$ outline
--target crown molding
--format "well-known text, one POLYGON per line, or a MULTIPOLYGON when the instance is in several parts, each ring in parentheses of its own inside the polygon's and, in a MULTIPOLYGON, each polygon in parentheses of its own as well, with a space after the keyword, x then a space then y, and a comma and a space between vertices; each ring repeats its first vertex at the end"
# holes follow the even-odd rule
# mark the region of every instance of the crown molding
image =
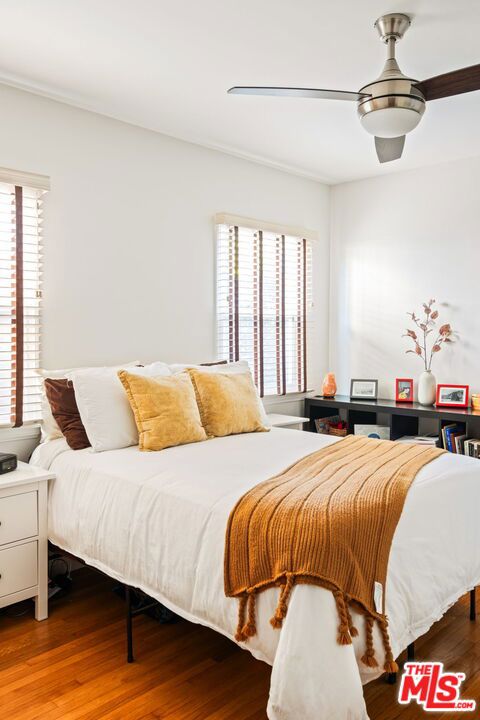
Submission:
POLYGON ((0 85, 4 85, 27 93, 32 94, 108 118, 142 129, 196 145, 283 172, 327 185, 333 185, 337 183, 338 179, 313 173, 300 167, 276 161, 264 156, 241 150, 232 146, 208 142, 196 136, 170 133, 158 128, 136 122, 125 116, 110 113, 104 109, 100 109, 84 98, 74 96, 54 90, 48 85, 31 81, 26 81, 18 76, 6 73, 0 73, 0 85))

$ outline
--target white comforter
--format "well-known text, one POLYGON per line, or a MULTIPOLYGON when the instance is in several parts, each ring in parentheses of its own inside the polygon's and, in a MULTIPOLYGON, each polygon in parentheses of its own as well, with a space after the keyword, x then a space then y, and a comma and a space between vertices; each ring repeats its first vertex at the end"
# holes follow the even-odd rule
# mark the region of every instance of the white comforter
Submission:
MULTIPOLYGON (((31 462, 54 471, 58 478, 51 483, 49 499, 49 537, 53 542, 120 581, 140 588, 185 618, 208 626, 233 639, 237 620, 237 600, 226 598, 223 589, 224 535, 228 516, 238 498, 254 485, 285 469, 290 463, 336 439, 292 430, 274 429, 268 433, 233 436, 150 453, 140 453, 137 447, 99 453, 90 450, 70 451, 63 438, 38 446, 31 462)), ((386 604, 394 656, 427 630, 460 596, 480 582, 480 463, 470 458, 446 454, 421 470, 411 489, 393 540, 386 592, 386 604)), ((363 619, 353 618, 360 632, 353 646, 339 646, 336 641, 338 620, 332 594, 321 588, 304 585, 294 588, 282 630, 273 630, 269 623, 279 596, 276 588, 259 595, 258 603, 257 635, 244 646, 256 657, 273 665, 268 712, 270 720, 365 720, 367 716, 361 685, 380 674, 358 663, 364 648, 363 619)), ((383 658, 379 634, 375 635, 378 658, 383 658)))

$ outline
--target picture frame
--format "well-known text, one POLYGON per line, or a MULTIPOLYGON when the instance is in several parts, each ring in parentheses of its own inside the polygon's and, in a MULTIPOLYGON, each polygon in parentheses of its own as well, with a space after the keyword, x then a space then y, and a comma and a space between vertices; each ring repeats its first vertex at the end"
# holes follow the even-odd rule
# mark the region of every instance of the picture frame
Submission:
POLYGON ((351 379, 350 390, 350 399, 355 400, 376 401, 378 394, 378 380, 374 379, 351 379))
POLYGON ((469 386, 465 385, 437 384, 436 401, 436 406, 441 407, 468 408, 469 400, 469 386))
POLYGON ((409 378, 397 378, 395 382, 395 399, 398 404, 400 402, 405 403, 412 403, 414 399, 414 383, 413 379, 409 378))

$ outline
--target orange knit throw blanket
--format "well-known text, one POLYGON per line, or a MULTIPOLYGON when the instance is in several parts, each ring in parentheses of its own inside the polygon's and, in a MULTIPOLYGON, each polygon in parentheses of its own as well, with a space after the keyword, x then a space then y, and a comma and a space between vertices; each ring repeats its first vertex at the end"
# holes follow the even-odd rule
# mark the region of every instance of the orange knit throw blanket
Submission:
POLYGON ((351 622, 350 605, 362 612, 366 619, 366 651, 361 660, 370 667, 377 666, 373 644, 373 624, 378 621, 384 643, 386 672, 397 672, 388 637, 384 600, 380 610, 374 599, 375 582, 385 588, 388 560, 393 537, 409 489, 419 470, 445 451, 439 449, 352 436, 305 457, 280 474, 254 487, 240 499, 230 515, 226 535, 224 579, 226 596, 239 597, 239 619, 236 639, 243 642, 256 633, 255 614, 256 594, 275 585, 281 586, 279 603, 271 623, 275 628, 281 627, 292 586, 297 583, 315 584, 331 590, 335 598, 339 617, 338 642, 347 645, 358 632, 351 622))

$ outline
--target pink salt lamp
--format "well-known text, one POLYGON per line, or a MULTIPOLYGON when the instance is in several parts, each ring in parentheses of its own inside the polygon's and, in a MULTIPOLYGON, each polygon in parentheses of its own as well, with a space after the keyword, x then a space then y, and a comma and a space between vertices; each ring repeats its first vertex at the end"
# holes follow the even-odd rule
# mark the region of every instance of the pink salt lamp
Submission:
POLYGON ((322 391, 323 397, 334 397, 337 391, 337 387, 334 373, 327 373, 323 381, 322 387, 322 391))

